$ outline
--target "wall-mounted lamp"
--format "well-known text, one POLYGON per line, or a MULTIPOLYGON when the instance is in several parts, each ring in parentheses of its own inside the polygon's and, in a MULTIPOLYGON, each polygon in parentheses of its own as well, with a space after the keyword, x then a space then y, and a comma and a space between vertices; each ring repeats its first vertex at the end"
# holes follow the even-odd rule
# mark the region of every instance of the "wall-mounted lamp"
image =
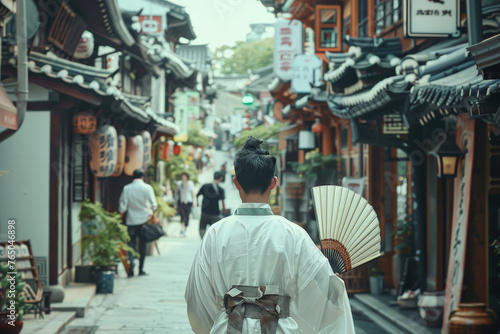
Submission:
POLYGON ((436 157, 437 165, 438 165, 437 176, 440 178, 455 178, 457 175, 458 166, 460 157, 464 156, 466 152, 464 153, 458 146, 454 141, 444 141, 438 144, 437 144, 435 148, 428 153, 436 157))

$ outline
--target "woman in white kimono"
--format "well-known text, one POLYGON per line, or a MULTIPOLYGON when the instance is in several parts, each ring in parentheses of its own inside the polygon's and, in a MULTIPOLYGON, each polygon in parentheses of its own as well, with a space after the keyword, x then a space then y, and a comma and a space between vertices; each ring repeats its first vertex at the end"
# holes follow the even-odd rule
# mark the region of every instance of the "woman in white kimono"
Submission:
POLYGON ((277 179, 274 175, 276 158, 259 147, 263 140, 249 137, 243 149, 237 154, 234 165, 236 175, 233 180, 242 200, 234 215, 223 219, 213 225, 206 233, 192 266, 185 293, 188 315, 193 331, 198 334, 209 333, 257 333, 262 334, 287 333, 355 333, 350 306, 343 281, 333 273, 328 261, 314 243, 304 229, 280 216, 274 216, 268 204, 270 192, 276 185, 277 179))

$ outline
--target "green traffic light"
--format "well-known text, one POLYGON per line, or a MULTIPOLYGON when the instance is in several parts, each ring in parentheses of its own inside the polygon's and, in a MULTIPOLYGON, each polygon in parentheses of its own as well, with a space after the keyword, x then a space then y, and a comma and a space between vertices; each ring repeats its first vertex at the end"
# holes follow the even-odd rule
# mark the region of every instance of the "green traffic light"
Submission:
POLYGON ((248 93, 246 95, 242 97, 242 103, 245 105, 252 105, 254 102, 254 96, 252 94, 248 93))

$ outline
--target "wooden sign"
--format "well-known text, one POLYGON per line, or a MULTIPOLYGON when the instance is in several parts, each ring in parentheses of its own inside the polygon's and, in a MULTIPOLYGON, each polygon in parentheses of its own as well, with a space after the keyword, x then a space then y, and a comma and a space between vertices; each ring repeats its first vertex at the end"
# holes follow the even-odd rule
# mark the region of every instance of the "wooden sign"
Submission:
POLYGON ((460 162, 458 173, 454 185, 455 192, 454 196, 452 230, 450 252, 447 275, 442 333, 444 334, 448 333, 448 322, 450 313, 453 309, 458 308, 461 298, 465 261, 465 257, 470 201, 470 196, 474 149, 474 130, 475 120, 469 120, 467 114, 459 114, 457 118, 457 130, 456 132, 457 144, 463 152, 467 152, 465 156, 460 162))

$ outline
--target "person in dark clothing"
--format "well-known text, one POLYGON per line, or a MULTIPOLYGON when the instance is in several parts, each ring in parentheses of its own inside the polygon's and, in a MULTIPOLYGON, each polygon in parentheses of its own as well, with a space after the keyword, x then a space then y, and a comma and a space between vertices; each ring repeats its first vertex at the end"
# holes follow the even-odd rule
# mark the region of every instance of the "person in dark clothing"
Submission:
POLYGON ((225 211, 225 198, 224 189, 218 184, 224 181, 224 172, 218 171, 214 173, 214 179, 212 183, 208 183, 203 185, 198 192, 196 196, 198 203, 198 198, 201 194, 203 198, 201 209, 201 215, 199 228, 200 236, 202 239, 207 229, 207 225, 211 225, 220 220, 221 216, 221 212, 219 208, 219 200, 222 201, 222 211, 225 211))

